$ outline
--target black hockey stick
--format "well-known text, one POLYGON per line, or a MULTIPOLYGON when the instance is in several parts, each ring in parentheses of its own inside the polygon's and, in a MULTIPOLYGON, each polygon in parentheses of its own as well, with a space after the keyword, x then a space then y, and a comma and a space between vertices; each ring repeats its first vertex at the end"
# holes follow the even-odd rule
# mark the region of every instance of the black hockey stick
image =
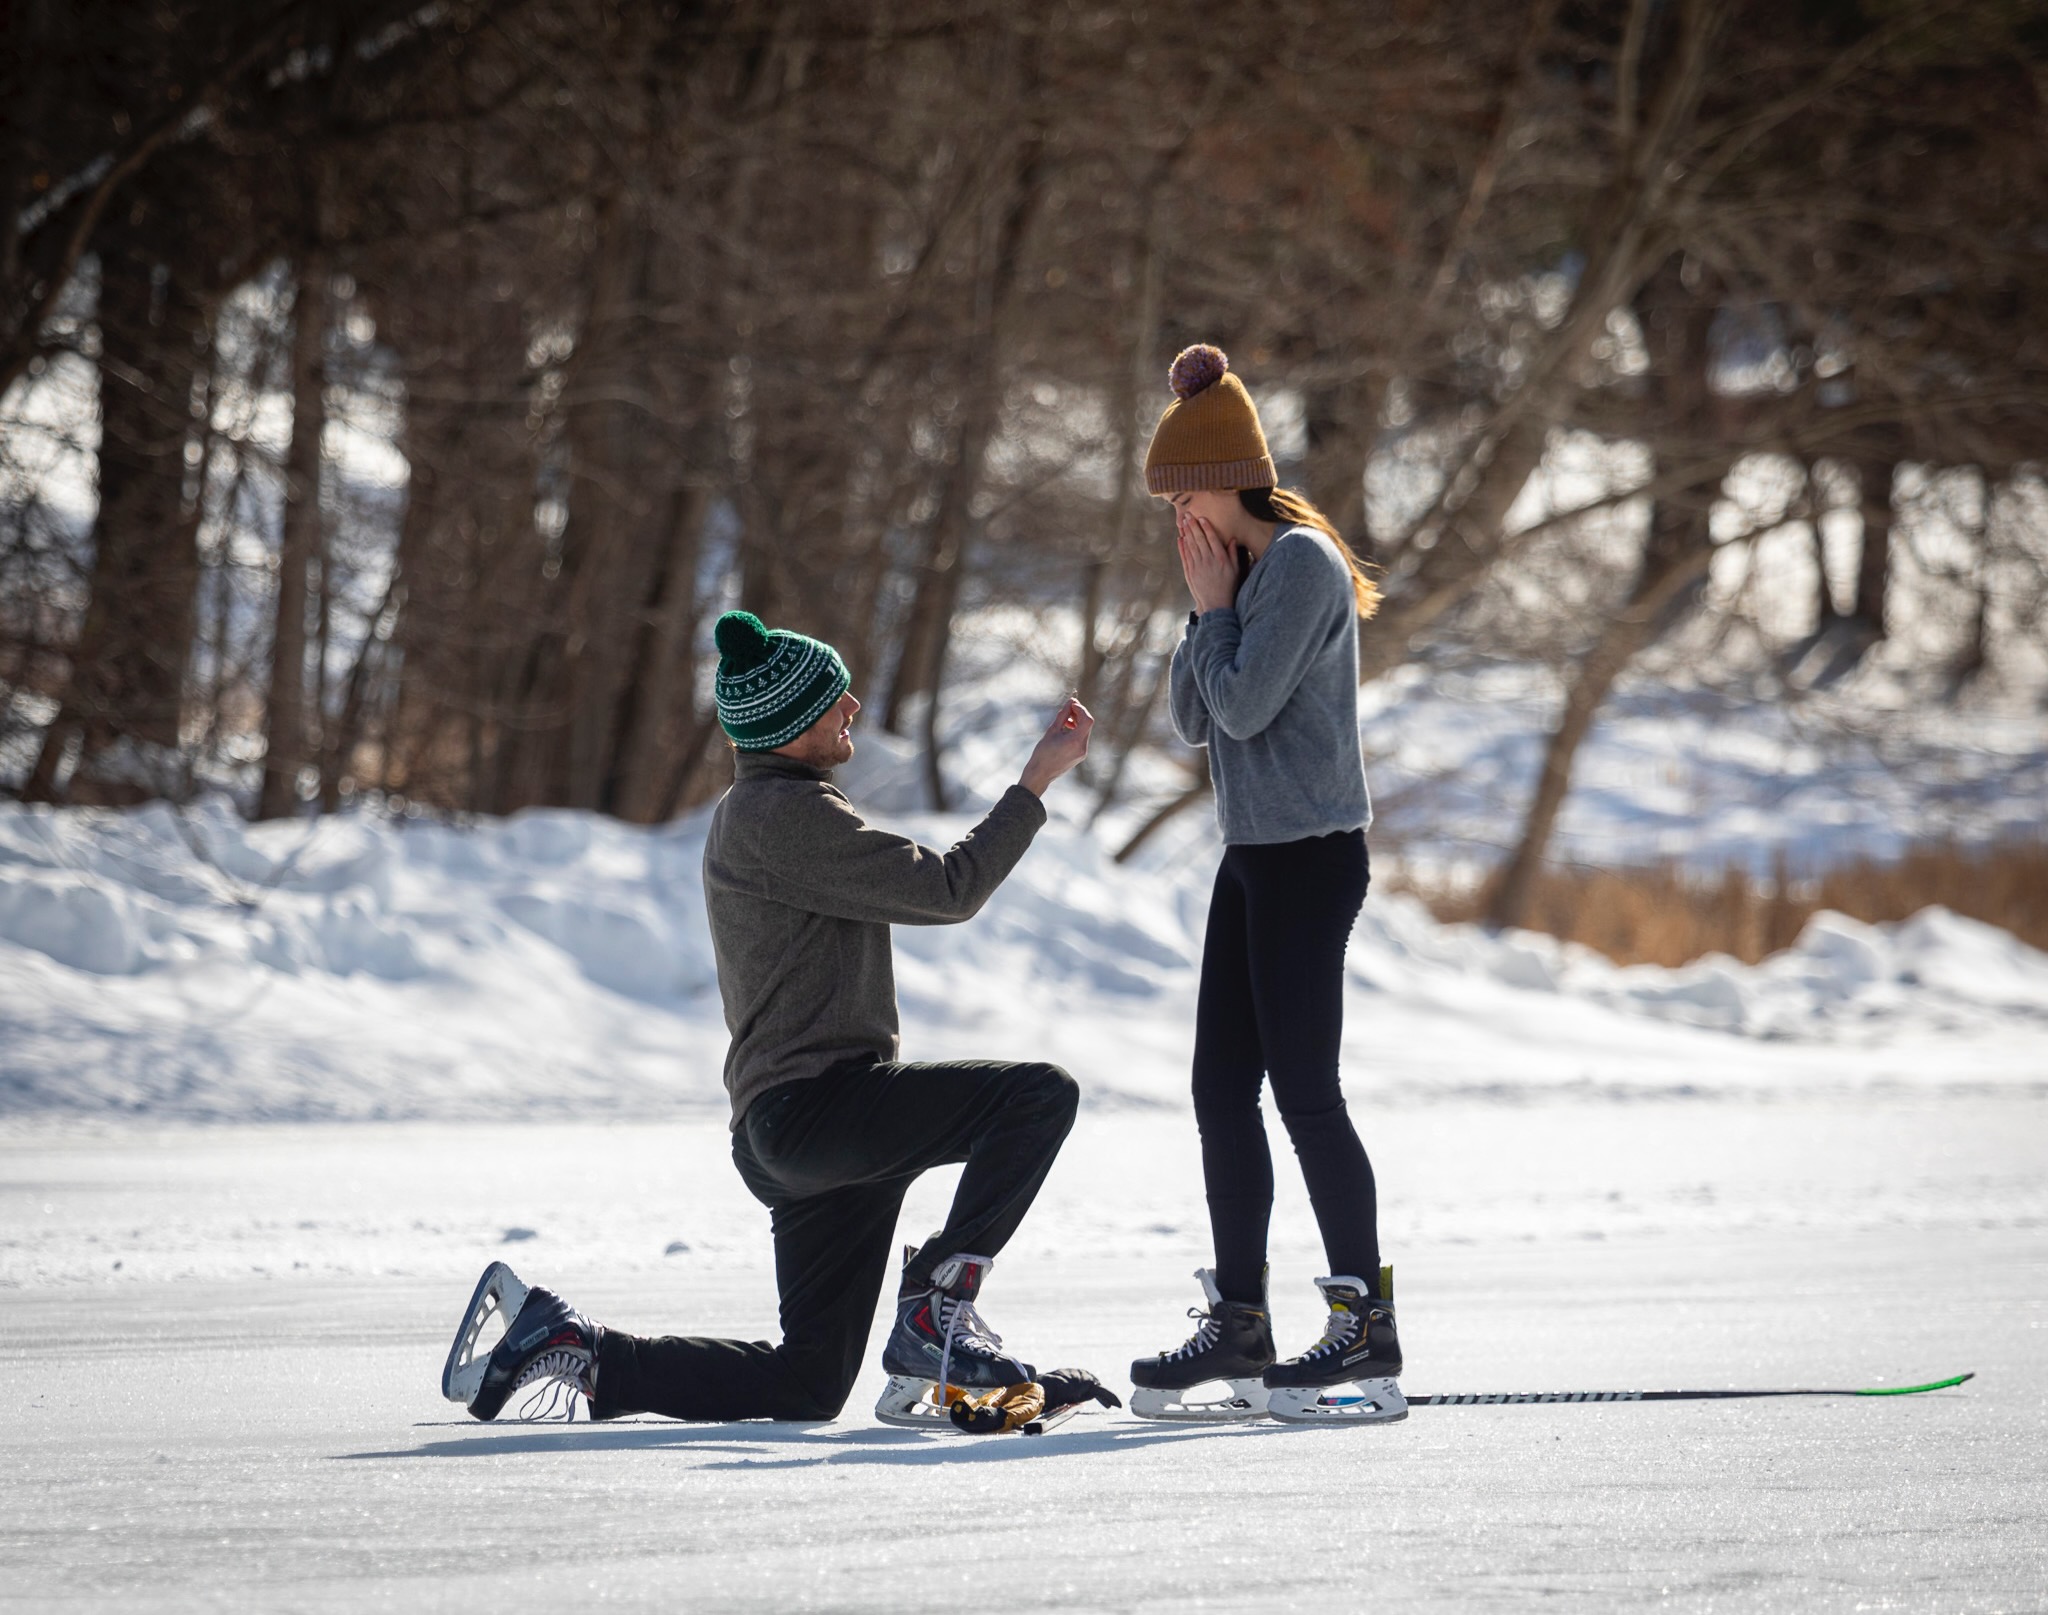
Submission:
POLYGON ((1415 1395, 1406 1398, 1409 1406, 1460 1406, 1534 1403, 1597 1403, 1708 1400, 1792 1396, 1855 1396, 1864 1397, 1909 1395, 1957 1386, 1975 1377, 1972 1371, 1960 1375, 1923 1384, 1857 1389, 1822 1389, 1814 1388, 1766 1389, 1538 1392, 1520 1393, 1478 1393, 1415 1395))

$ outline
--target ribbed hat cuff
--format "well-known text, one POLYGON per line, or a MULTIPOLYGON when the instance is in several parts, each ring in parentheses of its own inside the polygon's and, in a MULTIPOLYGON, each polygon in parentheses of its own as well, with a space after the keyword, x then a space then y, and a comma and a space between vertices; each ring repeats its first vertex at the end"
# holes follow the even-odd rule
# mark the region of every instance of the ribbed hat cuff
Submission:
POLYGON ((1251 459, 1210 463, 1149 465, 1144 472, 1148 493, 1156 496, 1170 493, 1277 486, 1278 478, 1270 455, 1251 459))

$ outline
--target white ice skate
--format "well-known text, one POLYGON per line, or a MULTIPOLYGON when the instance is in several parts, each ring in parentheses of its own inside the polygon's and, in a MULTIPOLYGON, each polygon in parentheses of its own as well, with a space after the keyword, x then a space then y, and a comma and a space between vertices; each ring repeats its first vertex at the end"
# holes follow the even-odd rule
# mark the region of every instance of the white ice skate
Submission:
POLYGON ((942 1398, 936 1381, 916 1376, 892 1374, 875 1408, 875 1417, 881 1422, 904 1428, 952 1431, 949 1409, 952 1400, 972 1394, 956 1386, 947 1388, 948 1394, 942 1398))
POLYGON ((1278 1387, 1268 1391, 1267 1411, 1278 1421, 1300 1424, 1359 1424, 1396 1422, 1408 1417, 1408 1404, 1395 1378, 1374 1378, 1331 1387, 1278 1387))
POLYGON ((1274 1366, 1264 1374, 1270 1415, 1281 1422, 1300 1424, 1366 1424, 1395 1422, 1407 1417, 1408 1405, 1397 1384, 1403 1365, 1395 1319, 1391 1267, 1382 1267, 1378 1296, 1354 1275, 1336 1275, 1315 1280, 1330 1312, 1322 1337, 1302 1356, 1274 1366))
POLYGON ((1260 1418, 1267 1412, 1268 1392, 1261 1376, 1274 1357, 1268 1313, 1264 1306, 1227 1301, 1221 1294, 1212 1269, 1199 1269, 1195 1275, 1209 1305, 1189 1312, 1198 1321, 1195 1333, 1177 1349, 1134 1361, 1130 1369, 1133 1387, 1129 1410, 1138 1417, 1173 1422, 1210 1423, 1240 1422, 1260 1418))
POLYGON ((1170 1422, 1209 1423, 1233 1423, 1259 1419, 1268 1412, 1268 1392, 1258 1376, 1210 1381, 1184 1388, 1134 1386, 1130 1400, 1130 1413, 1141 1418, 1170 1422))
MULTIPOLYGON (((1001 1340, 973 1306, 992 1258, 958 1253, 937 1264, 930 1284, 898 1297, 895 1322, 884 1348, 882 1366, 891 1378, 875 1409, 877 1420, 902 1427, 951 1430, 950 1406, 959 1398, 975 1402, 985 1395, 1032 1382, 1034 1368, 1003 1351, 1001 1340)), ((905 1246, 906 1266, 915 1254, 915 1247, 905 1246)))
POLYGON ((444 1367, 441 1383, 443 1394, 448 1400, 467 1405, 475 1400, 488 1364, 490 1345, 479 1348, 479 1340, 492 1317, 499 1319, 496 1334, 501 1336, 524 1305, 529 1289, 504 1262, 493 1262, 485 1269, 457 1331, 444 1367))

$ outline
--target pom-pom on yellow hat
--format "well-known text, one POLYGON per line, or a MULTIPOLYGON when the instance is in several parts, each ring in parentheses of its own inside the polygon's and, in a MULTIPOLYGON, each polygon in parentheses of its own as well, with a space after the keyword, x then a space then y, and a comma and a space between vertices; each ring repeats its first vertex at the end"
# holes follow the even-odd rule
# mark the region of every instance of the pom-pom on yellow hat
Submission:
POLYGON ((1146 487, 1153 496, 1208 489, 1224 490, 1276 486, 1278 479, 1256 409, 1244 385, 1229 371, 1227 355, 1213 345, 1199 344, 1184 349, 1175 360, 1168 376, 1176 401, 1168 405, 1156 428, 1145 461, 1146 487))

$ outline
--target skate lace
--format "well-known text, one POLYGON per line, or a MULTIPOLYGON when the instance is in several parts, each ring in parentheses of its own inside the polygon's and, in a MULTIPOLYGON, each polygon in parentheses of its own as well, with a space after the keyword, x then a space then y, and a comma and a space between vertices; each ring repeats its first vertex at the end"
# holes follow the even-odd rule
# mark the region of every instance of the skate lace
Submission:
POLYGON ((993 1331, 971 1303, 961 1298, 941 1297, 938 1308, 938 1321, 943 1337, 939 1382, 941 1388, 949 1384, 950 1361, 956 1345, 964 1347, 968 1356, 996 1357, 1002 1339, 993 1331))
POLYGON ((561 1348, 538 1355, 520 1374, 512 1387, 515 1392, 532 1386, 532 1390, 520 1407, 518 1416, 521 1420, 574 1422, 577 1394, 590 1395, 585 1377, 592 1363, 589 1354, 568 1348, 561 1348))
POLYGON ((1198 1320, 1197 1330, 1180 1348, 1165 1355, 1167 1361, 1175 1361, 1195 1355, 1210 1348, 1220 1339, 1220 1325, 1213 1314, 1198 1308, 1190 1308, 1187 1315, 1198 1320))
POLYGON ((1363 1325, 1362 1314, 1350 1310, 1332 1307, 1321 1338, 1304 1353, 1304 1358, 1311 1359, 1346 1349, 1356 1340, 1363 1325))

